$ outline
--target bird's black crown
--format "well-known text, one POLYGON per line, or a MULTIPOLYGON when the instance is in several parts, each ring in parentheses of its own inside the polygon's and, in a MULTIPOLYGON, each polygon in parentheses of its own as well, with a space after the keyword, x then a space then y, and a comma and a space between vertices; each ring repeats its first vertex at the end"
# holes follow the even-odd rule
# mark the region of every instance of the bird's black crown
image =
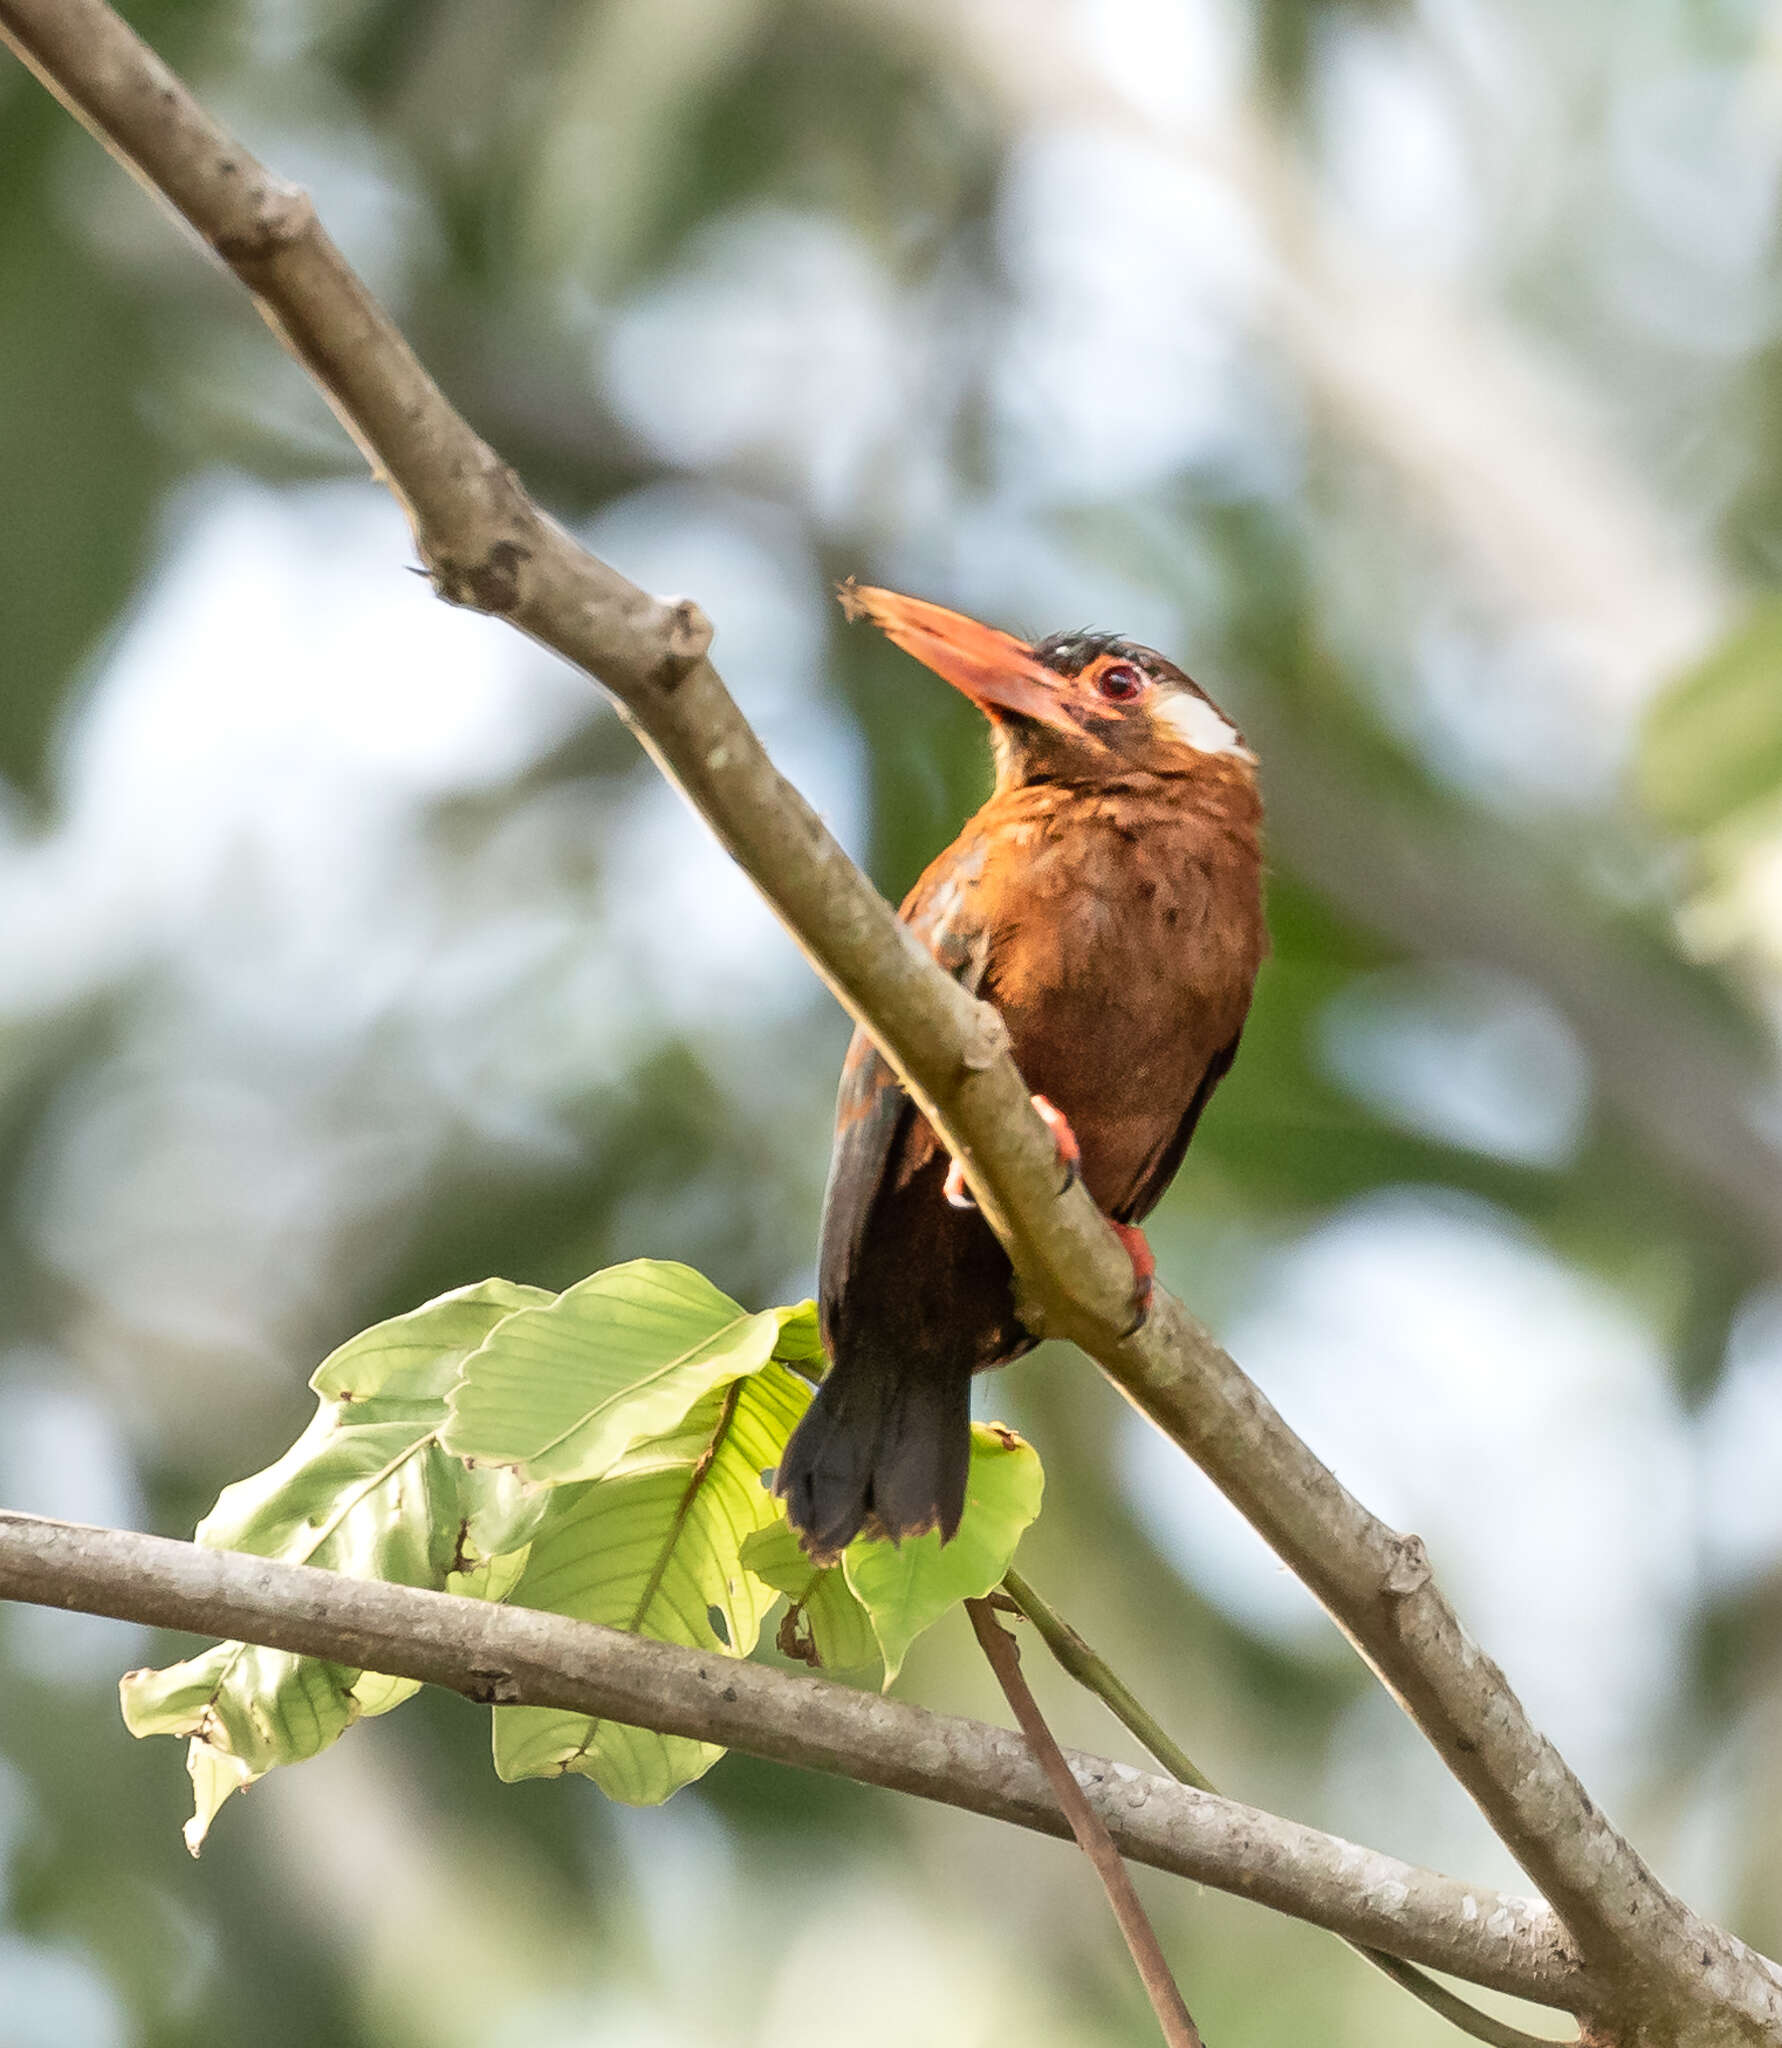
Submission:
POLYGON ((1050 635, 1033 646, 1033 654, 1038 661, 1067 677, 1077 676, 1092 662, 1104 656, 1112 655, 1149 667, 1154 658, 1152 652, 1116 634, 1085 629, 1050 635))

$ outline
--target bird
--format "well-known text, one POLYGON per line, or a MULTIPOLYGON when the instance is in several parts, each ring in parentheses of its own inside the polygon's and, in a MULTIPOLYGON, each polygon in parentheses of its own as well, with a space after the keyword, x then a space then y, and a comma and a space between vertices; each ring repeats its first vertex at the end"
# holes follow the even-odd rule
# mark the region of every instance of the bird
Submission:
MULTIPOLYGON (((1062 632, 1032 643, 929 601, 848 581, 838 594, 849 619, 865 619, 975 703, 990 721, 994 791, 912 888, 898 915, 944 969, 1001 1013, 1017 1066, 1054 1135, 1067 1175, 1079 1175, 1133 1258, 1136 1319, 1142 1320, 1155 1268, 1140 1226, 1177 1173, 1210 1096, 1233 1063, 1267 946, 1257 756, 1199 684, 1159 652, 1109 632, 1062 632)), ((971 1201, 962 1172, 863 1028, 844 1058, 820 1237, 819 1322, 828 1368, 782 1455, 773 1484, 808 1556, 832 1564, 856 1536, 953 1538, 966 1503, 972 1376, 1018 1359, 1037 1342, 1017 1315, 1010 1258, 971 1201)))

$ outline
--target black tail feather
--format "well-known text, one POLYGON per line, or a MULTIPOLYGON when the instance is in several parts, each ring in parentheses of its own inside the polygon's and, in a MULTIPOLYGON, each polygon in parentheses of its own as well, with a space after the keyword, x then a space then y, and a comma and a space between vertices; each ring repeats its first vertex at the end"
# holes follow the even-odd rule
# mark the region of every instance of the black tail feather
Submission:
POLYGON ((963 1373, 925 1378, 859 1358, 831 1369, 787 1446, 777 1474, 776 1491, 786 1499, 788 1516, 814 1560, 831 1561, 862 1529, 900 1539, 938 1529, 945 1541, 956 1533, 963 1510, 970 1450, 969 1377, 963 1373))

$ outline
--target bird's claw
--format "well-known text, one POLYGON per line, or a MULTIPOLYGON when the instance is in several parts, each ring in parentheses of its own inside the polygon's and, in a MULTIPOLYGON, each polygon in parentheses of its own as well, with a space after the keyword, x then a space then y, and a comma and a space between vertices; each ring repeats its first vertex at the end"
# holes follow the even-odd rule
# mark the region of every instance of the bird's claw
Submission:
POLYGON ((1059 1159, 1065 1170, 1065 1179, 1060 1192, 1065 1192, 1081 1178, 1081 1148, 1068 1119, 1043 1095, 1035 1094, 1031 1096, 1032 1105, 1052 1134, 1059 1159))
POLYGON ((1135 1299, 1135 1319, 1124 1335, 1129 1338, 1142 1328, 1149 1313, 1156 1271, 1155 1257, 1141 1228, 1112 1220, 1111 1226, 1126 1251, 1132 1265, 1135 1299))
MULTIPOLYGON (((1043 1095, 1035 1094, 1029 1099, 1053 1136, 1059 1160, 1065 1170, 1065 1178, 1059 1193, 1067 1192, 1081 1177, 1081 1149, 1068 1119, 1043 1095)), ((972 1210, 978 1206, 969 1191, 962 1162, 956 1157, 951 1160, 942 1191, 946 1202, 955 1209, 972 1210)))

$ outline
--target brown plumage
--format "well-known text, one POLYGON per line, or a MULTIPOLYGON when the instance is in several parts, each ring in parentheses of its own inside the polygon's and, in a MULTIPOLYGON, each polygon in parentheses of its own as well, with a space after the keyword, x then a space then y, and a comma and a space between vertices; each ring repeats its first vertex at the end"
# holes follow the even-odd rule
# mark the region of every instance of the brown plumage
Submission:
MULTIPOLYGON (((1173 1179, 1210 1093, 1231 1065, 1265 948, 1255 758, 1197 685, 1160 655, 1109 635, 1060 636, 1033 646, 921 601, 849 586, 843 600, 973 698, 991 719, 997 766, 995 793, 915 885, 900 913, 940 962, 1003 1014, 1025 1082, 1069 1121, 1089 1193, 1117 1225, 1137 1226, 1173 1179)), ((971 1374, 1016 1359, 1033 1344, 1014 1312, 1009 1261, 981 1216, 949 1195, 949 1156, 864 1034, 856 1032, 844 1068, 821 1246, 820 1307, 831 1369, 784 1456, 777 1483, 812 1555, 829 1557, 863 1528, 899 1537, 937 1527, 950 1538, 964 1506, 971 1374)))

